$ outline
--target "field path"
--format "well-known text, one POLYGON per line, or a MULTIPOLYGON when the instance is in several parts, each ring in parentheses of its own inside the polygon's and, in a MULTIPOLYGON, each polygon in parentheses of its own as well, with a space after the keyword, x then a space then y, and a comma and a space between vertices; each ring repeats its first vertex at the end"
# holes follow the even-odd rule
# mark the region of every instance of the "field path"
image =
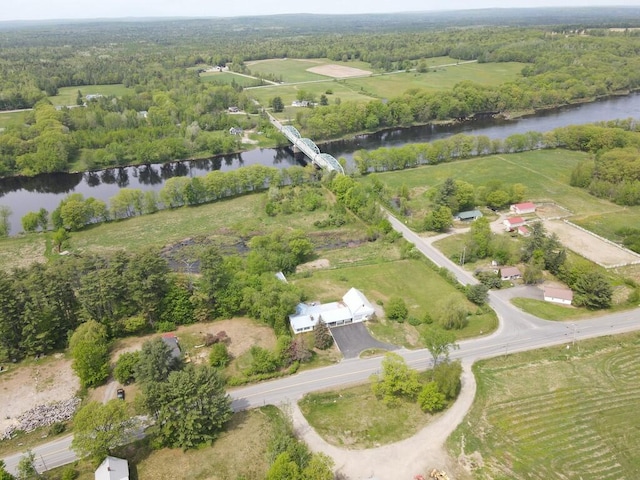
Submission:
POLYGON ((471 478, 445 450, 444 443, 453 431, 462 421, 473 403, 476 390, 476 383, 469 361, 463 364, 462 388, 458 398, 454 404, 425 427, 413 436, 392 444, 366 450, 351 450, 330 445, 311 427, 295 402, 291 406, 291 416, 296 434, 315 452, 322 452, 334 459, 336 471, 349 480, 375 479, 380 480, 410 480, 419 474, 425 475, 434 468, 448 472, 452 480, 471 478))

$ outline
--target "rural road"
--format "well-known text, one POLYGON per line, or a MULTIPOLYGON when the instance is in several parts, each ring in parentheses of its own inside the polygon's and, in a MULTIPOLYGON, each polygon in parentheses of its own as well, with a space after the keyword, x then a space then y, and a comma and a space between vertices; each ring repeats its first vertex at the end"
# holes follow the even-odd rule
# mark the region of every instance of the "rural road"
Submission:
MULTIPOLYGON (((449 355, 453 359, 460 359, 464 365, 470 365, 477 360, 555 345, 574 343, 587 338, 624 333, 640 329, 640 308, 569 323, 545 321, 522 311, 510 304, 510 291, 491 291, 489 295, 489 303, 496 312, 500 321, 498 329, 491 335, 459 342, 460 348, 449 355)), ((270 404, 278 405, 295 403, 304 395, 314 391, 336 388, 367 381, 370 375, 380 372, 382 357, 359 359, 347 359, 335 365, 301 372, 293 376, 236 389, 229 391, 234 410, 242 410, 270 404)), ((397 230, 421 252, 439 266, 448 268, 462 284, 478 283, 473 276, 450 260, 394 217, 389 215, 393 228, 397 230)), ((75 461, 75 455, 69 448, 71 435, 32 449, 38 460, 38 468, 51 468, 75 461)), ((431 366, 431 355, 426 349, 412 350, 396 350, 412 368, 425 369, 431 366)), ((10 472, 14 471, 21 454, 4 458, 10 472)), ((455 417, 460 422, 466 409, 455 417)), ((446 426, 452 431, 456 424, 446 426)))

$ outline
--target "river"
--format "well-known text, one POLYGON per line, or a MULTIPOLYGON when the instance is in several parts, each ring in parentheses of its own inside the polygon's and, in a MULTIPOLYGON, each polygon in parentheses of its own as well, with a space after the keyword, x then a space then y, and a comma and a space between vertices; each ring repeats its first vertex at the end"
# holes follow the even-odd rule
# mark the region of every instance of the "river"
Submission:
MULTIPOLYGON (((95 172, 46 174, 30 178, 15 177, 0 179, 0 205, 6 205, 12 210, 10 234, 16 234, 22 230, 21 219, 26 213, 44 208, 50 211, 56 208, 60 201, 70 193, 81 193, 86 197, 91 196, 106 202, 122 188, 137 188, 143 190, 160 190, 167 179, 176 176, 201 176, 213 170, 226 171, 254 164, 260 164, 282 168, 297 164, 297 161, 288 149, 257 149, 238 154, 207 159, 109 169, 95 172)), ((611 120, 631 118, 640 119, 640 93, 610 98, 591 103, 569 106, 528 117, 511 120, 486 120, 439 126, 432 125, 400 129, 394 129, 352 139, 331 142, 320 146, 321 150, 338 158, 343 157, 349 160, 354 151, 361 149, 374 149, 384 146, 399 146, 410 143, 428 142, 461 133, 503 139, 513 134, 531 131, 545 132, 559 127, 611 120)))

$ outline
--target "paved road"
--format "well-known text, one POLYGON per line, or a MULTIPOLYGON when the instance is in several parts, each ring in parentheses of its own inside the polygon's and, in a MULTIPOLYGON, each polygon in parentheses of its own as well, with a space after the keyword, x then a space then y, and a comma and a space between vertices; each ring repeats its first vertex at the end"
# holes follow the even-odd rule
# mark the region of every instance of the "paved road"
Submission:
MULTIPOLYGON (((498 330, 489 336, 459 342, 460 349, 451 353, 451 358, 470 363, 482 359, 559 344, 571 344, 587 338, 628 332, 640 329, 640 309, 611 314, 570 323, 546 321, 521 311, 510 303, 509 292, 489 292, 489 303, 496 312, 500 321, 498 330)), ((365 382, 371 374, 380 372, 382 357, 363 359, 346 359, 336 365, 301 372, 293 376, 236 389, 229 391, 235 411, 271 404, 275 405, 295 402, 306 393, 365 382)), ((473 276, 448 259, 394 217, 389 216, 392 226, 417 248, 439 266, 448 268, 462 284, 477 283, 473 276)), ((33 449, 40 462, 50 468, 72 462, 77 457, 67 448, 72 437, 68 436, 33 449)), ((412 351, 402 349, 395 351, 402 355, 412 368, 425 369, 431 366, 431 356, 426 349, 412 351)), ((9 470, 13 472, 20 455, 4 458, 9 470)))

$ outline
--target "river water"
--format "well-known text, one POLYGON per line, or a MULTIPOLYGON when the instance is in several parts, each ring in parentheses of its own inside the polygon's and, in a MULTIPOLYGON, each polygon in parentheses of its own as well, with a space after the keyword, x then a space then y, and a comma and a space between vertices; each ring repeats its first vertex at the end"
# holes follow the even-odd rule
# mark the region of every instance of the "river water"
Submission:
MULTIPOLYGON (((81 193, 86 197, 91 196, 106 202, 122 188, 137 188, 143 190, 160 190, 167 179, 176 176, 200 176, 214 170, 226 171, 254 164, 260 164, 282 168, 297 164, 297 160, 288 149, 258 149, 238 154, 207 159, 109 169, 95 172, 46 174, 30 178, 10 178, 0 179, 0 204, 11 208, 11 235, 22 231, 21 219, 26 213, 44 208, 50 211, 56 208, 60 201, 70 193, 81 193)), ((406 145, 410 143, 429 142, 461 133, 472 135, 485 135, 491 138, 503 139, 513 134, 531 131, 545 132, 559 127, 626 118, 640 119, 640 92, 627 96, 615 97, 591 103, 564 107, 532 116, 513 120, 484 120, 453 125, 439 126, 432 125, 389 130, 370 135, 320 145, 321 150, 338 158, 343 157, 349 160, 355 150, 406 145)))

